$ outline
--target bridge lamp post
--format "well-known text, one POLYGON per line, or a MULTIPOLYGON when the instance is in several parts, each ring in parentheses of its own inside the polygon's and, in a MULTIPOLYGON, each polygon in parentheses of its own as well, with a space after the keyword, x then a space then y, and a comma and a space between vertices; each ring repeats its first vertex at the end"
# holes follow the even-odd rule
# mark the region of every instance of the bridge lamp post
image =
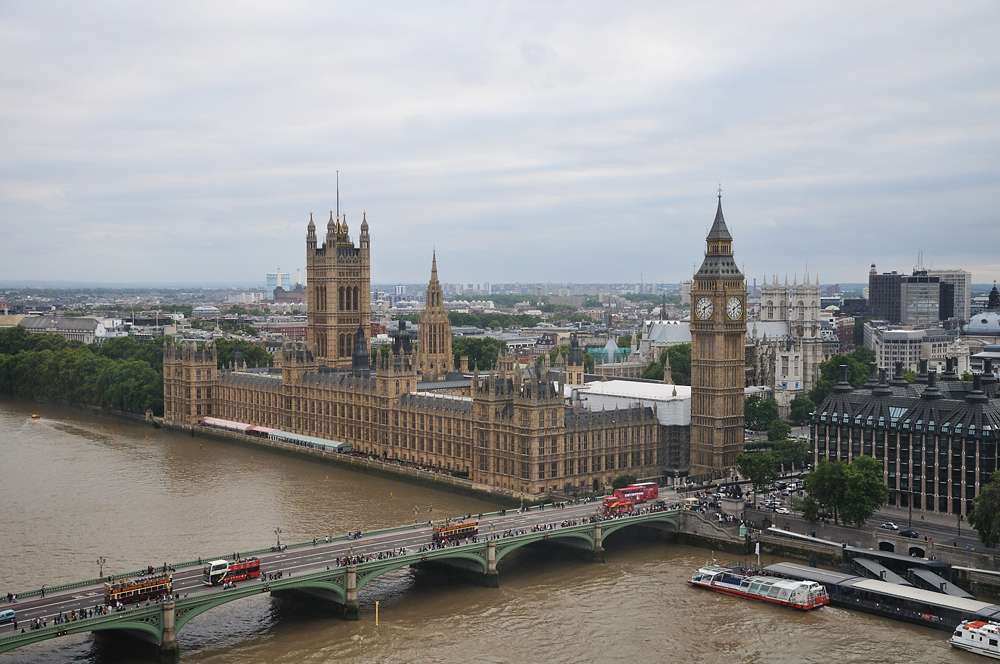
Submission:
POLYGON ((414 516, 414 526, 416 527, 418 523, 418 518, 419 508, 415 505, 413 510, 414 516))
POLYGON ((493 539, 494 525, 495 524, 491 522, 489 526, 490 539, 493 539))
POLYGON ((103 567, 106 562, 105 557, 101 556, 96 561, 99 566, 99 577, 102 578, 104 577, 103 572, 103 567))
POLYGON ((274 530, 277 538, 277 545, 280 550, 280 536, 283 532, 281 528, 279 527, 274 530))

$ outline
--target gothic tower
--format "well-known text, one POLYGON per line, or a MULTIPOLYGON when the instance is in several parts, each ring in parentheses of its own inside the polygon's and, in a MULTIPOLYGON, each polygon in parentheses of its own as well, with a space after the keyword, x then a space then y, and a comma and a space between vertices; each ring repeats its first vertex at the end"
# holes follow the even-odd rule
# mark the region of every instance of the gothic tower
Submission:
POLYGON ((692 307, 691 322, 691 381, 692 389, 691 412, 691 476, 721 478, 732 467, 743 448, 744 352, 746 287, 744 277, 733 259, 732 240, 723 216, 720 188, 717 215, 706 239, 707 245, 703 264, 694 277, 691 294, 692 307))
POLYGON ((367 220, 363 217, 358 246, 350 239, 345 215, 342 222, 339 214, 335 220, 331 210, 324 245, 318 246, 316 228, 311 215, 307 235, 307 344, 320 364, 328 367, 351 368, 355 337, 361 328, 367 338, 370 327, 370 242, 367 220))
POLYGON ((435 253, 433 254, 431 275, 426 294, 426 305, 420 320, 416 358, 417 371, 423 381, 444 380, 449 372, 454 370, 454 362, 452 350, 452 337, 449 318, 443 306, 442 290, 438 279, 435 253))

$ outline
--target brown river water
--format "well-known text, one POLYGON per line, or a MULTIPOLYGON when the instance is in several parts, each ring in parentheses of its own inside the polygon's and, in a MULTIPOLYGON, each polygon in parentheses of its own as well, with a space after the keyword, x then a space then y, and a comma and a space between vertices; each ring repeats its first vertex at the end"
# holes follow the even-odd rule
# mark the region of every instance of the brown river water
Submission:
MULTIPOLYGON (((712 555, 707 550, 644 540, 621 531, 606 539, 606 564, 592 564, 532 549, 507 556, 499 565, 501 587, 494 590, 402 569, 383 576, 361 590, 361 621, 346 623, 315 607, 264 595, 227 604, 196 618, 179 633, 182 663, 195 664, 379 662, 648 662, 721 663, 848 662, 921 663, 986 661, 949 648, 948 634, 829 606, 808 614, 690 588, 685 580, 712 555), (375 600, 379 601, 379 627, 375 627, 375 600)), ((96 560, 103 555, 107 574, 273 544, 278 526, 285 542, 411 522, 417 506, 422 520, 496 509, 494 504, 429 488, 359 474, 310 461, 48 407, 0 400, 0 592, 5 593, 97 576, 96 560)), ((0 663, 103 664, 152 661, 106 640, 80 635, 52 640, 0 655, 0 663)))

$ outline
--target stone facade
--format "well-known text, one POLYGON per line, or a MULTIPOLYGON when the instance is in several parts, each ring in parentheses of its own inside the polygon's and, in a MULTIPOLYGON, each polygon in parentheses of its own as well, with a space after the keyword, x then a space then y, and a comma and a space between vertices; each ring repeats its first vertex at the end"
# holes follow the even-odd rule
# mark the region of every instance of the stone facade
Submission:
POLYGON ((695 275, 691 294, 692 304, 691 327, 691 374, 692 390, 691 413, 691 475, 696 478, 715 478, 724 476, 735 464, 736 457, 743 451, 743 411, 745 375, 746 289, 744 277, 733 258, 732 239, 723 216, 720 191, 718 209, 713 225, 706 239, 707 247, 703 264, 695 275))
MULTIPOLYGON (((501 357, 496 372, 446 376, 439 364, 451 368, 450 331, 443 317, 439 349, 425 331, 433 331, 440 294, 435 261, 428 290, 430 319, 420 325, 420 341, 415 352, 412 335, 402 320, 388 355, 371 363, 368 353, 368 224, 363 222, 360 247, 351 244, 344 224, 331 221, 325 246, 318 249, 311 220, 306 241, 310 311, 307 343, 286 343, 275 355, 274 368, 247 369, 238 354, 231 365, 219 371, 212 342, 199 347, 193 342, 164 345, 164 404, 166 421, 196 426, 205 415, 350 443, 355 452, 469 475, 477 483, 535 497, 555 490, 577 492, 601 489, 621 473, 651 478, 661 474, 661 428, 652 408, 639 406, 595 412, 566 404, 561 383, 550 380, 547 364, 532 370, 519 369, 511 356, 501 357)), ((564 375, 582 383, 582 355, 576 343, 564 375)))

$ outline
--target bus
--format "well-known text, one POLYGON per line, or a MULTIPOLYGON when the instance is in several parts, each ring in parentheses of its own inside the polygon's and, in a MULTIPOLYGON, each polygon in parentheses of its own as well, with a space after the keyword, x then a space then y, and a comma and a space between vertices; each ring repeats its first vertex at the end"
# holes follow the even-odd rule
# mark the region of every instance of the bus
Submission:
POLYGON ((603 510, 614 515, 626 514, 632 512, 634 507, 635 502, 629 498, 618 497, 614 496, 609 496, 604 499, 602 506, 603 510))
POLYGON ((203 572, 203 584, 211 586, 218 585, 226 581, 238 581, 260 577, 260 562, 258 558, 252 557, 231 564, 226 560, 217 560, 206 563, 203 572))
POLYGON ((104 583, 104 602, 106 606, 115 606, 119 601, 123 604, 136 603, 168 595, 172 592, 172 575, 164 574, 153 577, 134 581, 128 578, 113 582, 104 583))
POLYGON ((641 483, 635 483, 628 486, 630 487, 641 488, 644 492, 644 500, 654 500, 659 498, 658 489, 658 485, 654 482, 645 482, 641 483))
POLYGON ((478 534, 478 521, 461 521, 463 522, 449 523, 438 526, 434 526, 432 530, 432 540, 437 543, 458 540, 474 536, 478 534))

